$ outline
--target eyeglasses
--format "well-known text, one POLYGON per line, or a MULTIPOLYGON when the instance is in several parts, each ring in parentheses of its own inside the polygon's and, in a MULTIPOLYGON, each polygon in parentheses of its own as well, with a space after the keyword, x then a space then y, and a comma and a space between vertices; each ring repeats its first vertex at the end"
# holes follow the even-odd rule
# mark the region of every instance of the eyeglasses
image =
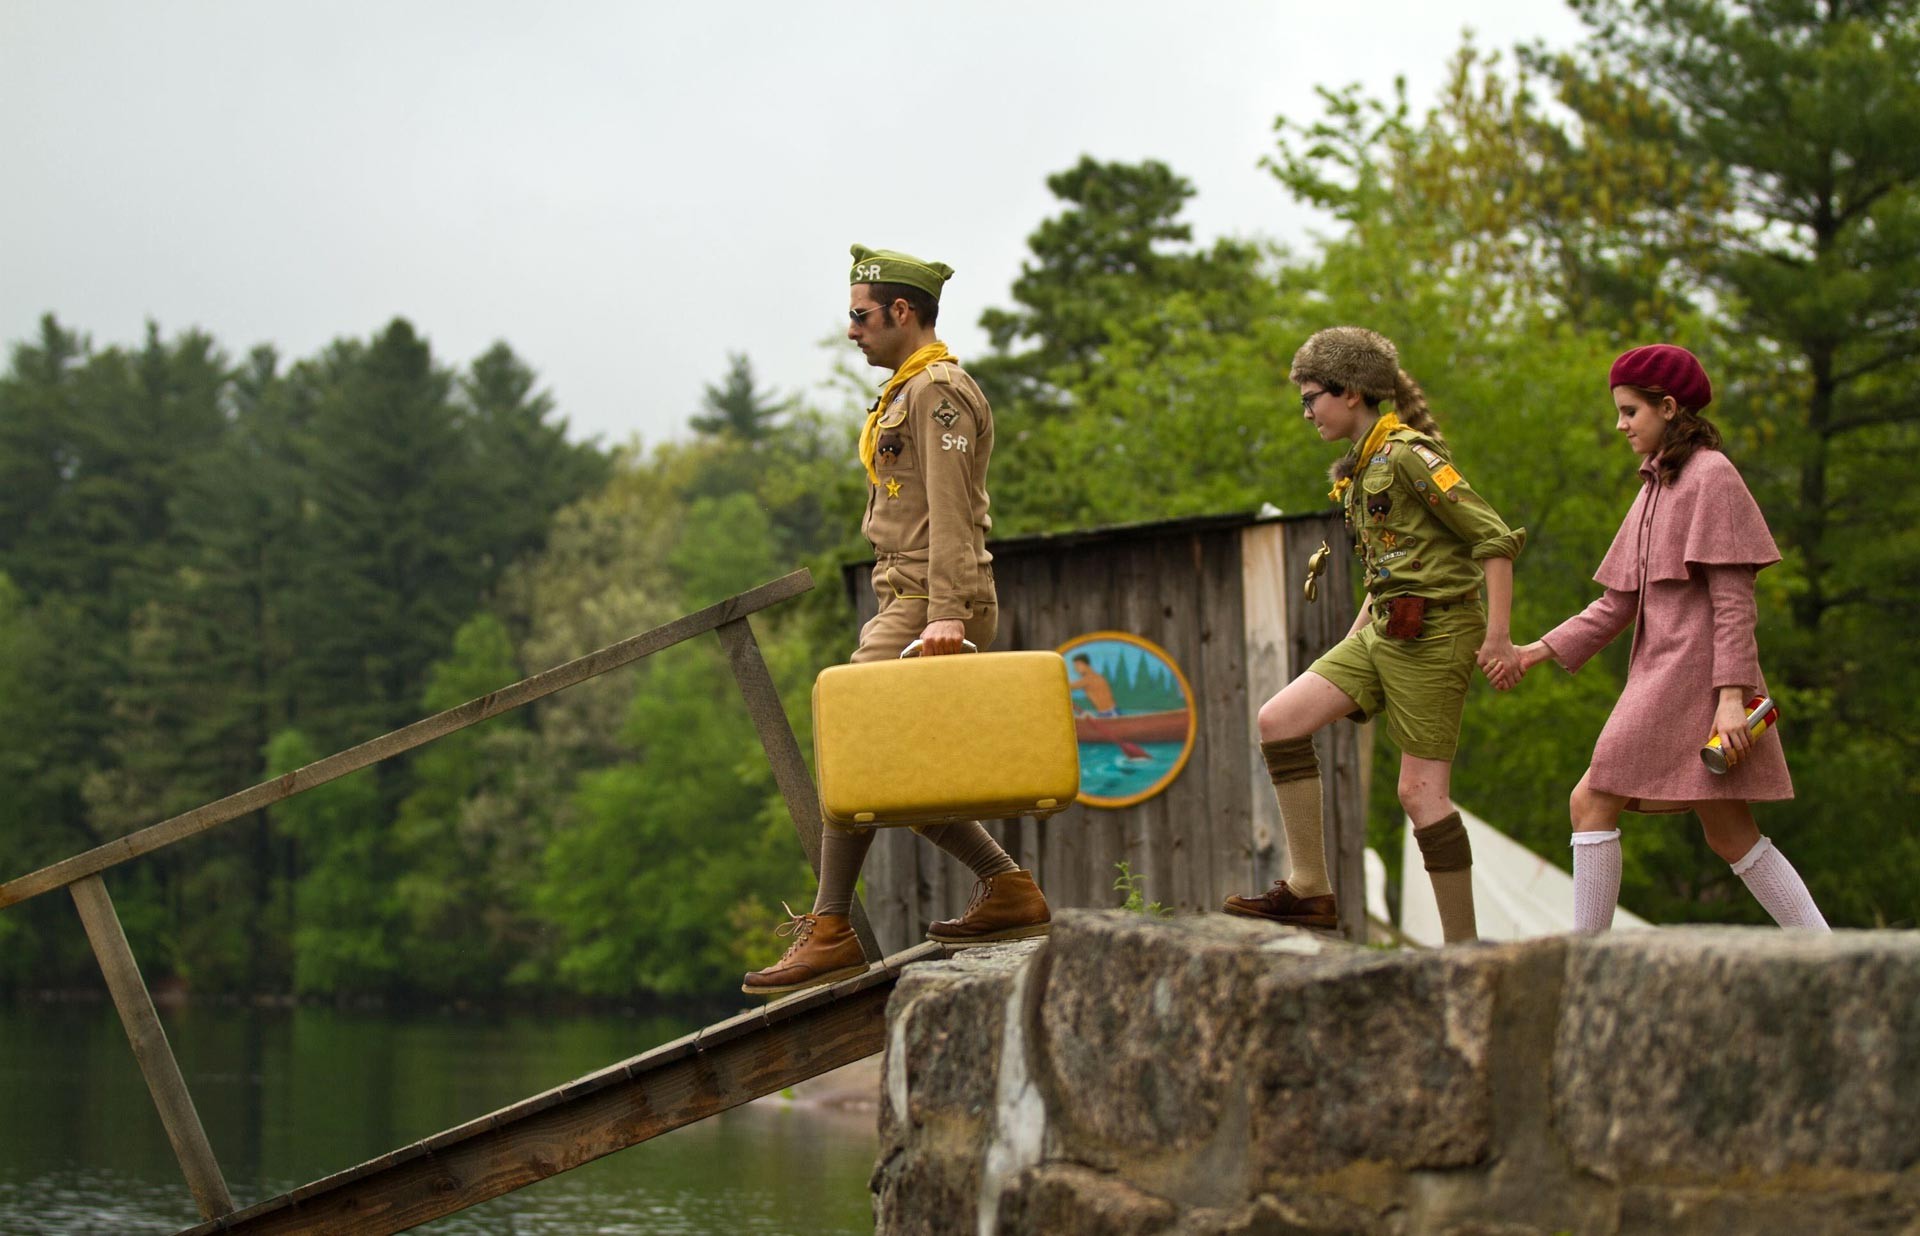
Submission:
POLYGON ((874 305, 863 309, 849 309, 848 314, 849 320, 856 325, 864 326, 867 324, 865 320, 867 315, 876 312, 884 312, 889 306, 874 305))
POLYGON ((1302 392, 1300 397, 1303 413, 1310 414, 1315 404, 1319 398, 1331 392, 1325 388, 1310 392, 1302 392))

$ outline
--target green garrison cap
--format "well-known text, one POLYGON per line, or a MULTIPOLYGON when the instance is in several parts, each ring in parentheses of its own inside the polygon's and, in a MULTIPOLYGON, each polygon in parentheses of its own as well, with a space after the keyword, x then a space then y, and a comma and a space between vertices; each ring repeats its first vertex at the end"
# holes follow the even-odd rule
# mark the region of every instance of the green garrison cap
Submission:
POLYGON ((850 251, 854 261, 850 274, 850 284, 873 283, 900 283, 926 291, 938 301, 944 282, 954 274, 953 268, 943 263, 929 263, 902 252, 874 249, 855 243, 850 251))

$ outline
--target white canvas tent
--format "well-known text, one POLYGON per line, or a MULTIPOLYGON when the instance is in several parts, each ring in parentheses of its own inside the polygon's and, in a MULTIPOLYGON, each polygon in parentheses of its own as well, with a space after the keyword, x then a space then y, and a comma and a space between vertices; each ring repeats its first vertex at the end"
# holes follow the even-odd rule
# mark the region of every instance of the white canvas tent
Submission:
MULTIPOLYGON (((1570 875, 1470 813, 1461 811, 1473 852, 1473 881, 1477 924, 1480 937, 1486 940, 1514 940, 1563 933, 1572 930, 1573 891, 1570 875)), ((1438 947, 1443 941, 1437 910, 1409 819, 1403 834, 1400 932, 1413 944, 1438 947)), ((1374 917, 1386 921, 1384 868, 1380 869, 1376 906, 1374 874, 1369 870, 1369 910, 1374 917)), ((1623 908, 1615 911, 1614 930, 1647 928, 1653 925, 1623 908)), ((1369 851, 1369 869, 1379 860, 1369 851)))

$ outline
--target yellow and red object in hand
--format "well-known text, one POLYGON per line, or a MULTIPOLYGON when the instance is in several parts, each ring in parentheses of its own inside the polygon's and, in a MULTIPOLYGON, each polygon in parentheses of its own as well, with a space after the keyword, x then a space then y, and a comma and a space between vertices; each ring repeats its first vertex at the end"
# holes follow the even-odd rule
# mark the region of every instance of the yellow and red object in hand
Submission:
MULTIPOLYGON (((1750 735, 1756 738, 1777 723, 1779 712, 1777 705, 1770 696, 1756 695, 1747 702, 1747 727, 1750 735)), ((1701 758, 1711 773, 1725 774, 1730 766, 1723 748, 1721 735, 1716 732, 1706 742, 1701 751, 1701 758)))

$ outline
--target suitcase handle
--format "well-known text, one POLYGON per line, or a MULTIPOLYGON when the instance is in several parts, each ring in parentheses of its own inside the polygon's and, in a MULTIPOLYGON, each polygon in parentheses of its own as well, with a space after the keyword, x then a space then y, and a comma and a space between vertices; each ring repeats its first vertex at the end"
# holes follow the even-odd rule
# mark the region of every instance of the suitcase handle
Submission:
MULTIPOLYGON (((898 659, 905 659, 912 655, 916 655, 923 642, 921 639, 916 638, 906 646, 900 654, 898 659)), ((970 652, 979 652, 978 646, 972 641, 963 639, 962 643, 965 649, 970 652)))

